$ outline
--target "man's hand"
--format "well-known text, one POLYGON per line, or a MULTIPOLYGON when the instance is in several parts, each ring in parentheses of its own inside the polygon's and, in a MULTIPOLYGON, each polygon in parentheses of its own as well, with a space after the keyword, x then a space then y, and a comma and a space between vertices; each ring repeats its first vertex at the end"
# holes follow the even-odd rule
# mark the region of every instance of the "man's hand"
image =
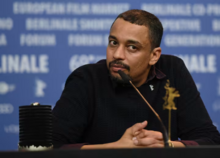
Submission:
MULTIPOLYGON (((164 145, 162 133, 155 131, 147 130, 143 129, 147 126, 147 121, 145 121, 141 123, 137 123, 131 127, 127 129, 123 135, 118 141, 110 143, 105 144, 87 145, 82 146, 81 150, 82 149, 107 149, 126 148, 137 148, 156 147, 164 147, 164 145)), ((174 146, 179 147, 184 147, 183 143, 172 141, 174 145, 174 146)))
POLYGON ((141 123, 137 123, 131 127, 127 129, 123 135, 118 141, 110 143, 103 144, 89 145, 85 145, 80 149, 108 149, 125 148, 143 148, 143 146, 138 146, 134 144, 132 138, 137 135, 146 127, 147 123, 147 121, 145 121, 141 123))
POLYGON ((133 140, 134 136, 138 135, 146 126, 147 125, 147 121, 145 121, 141 123, 137 123, 131 127, 127 129, 123 135, 119 140, 115 142, 115 147, 118 148, 135 148, 139 147, 139 148, 142 146, 137 146, 137 145, 133 143, 133 140))
MULTIPOLYGON (((139 131, 134 134, 135 136, 133 137, 133 141, 134 145, 138 146, 139 147, 164 147, 164 142, 162 133, 157 131, 147 130, 143 129, 139 131)), ((172 141, 172 143, 174 146, 175 147, 185 147, 185 146, 182 142, 176 141, 172 141)))
POLYGON ((133 137, 133 141, 134 145, 138 146, 151 147, 164 147, 164 145, 163 136, 161 132, 160 132, 149 130, 142 129, 139 133, 134 136, 136 137, 133 137))

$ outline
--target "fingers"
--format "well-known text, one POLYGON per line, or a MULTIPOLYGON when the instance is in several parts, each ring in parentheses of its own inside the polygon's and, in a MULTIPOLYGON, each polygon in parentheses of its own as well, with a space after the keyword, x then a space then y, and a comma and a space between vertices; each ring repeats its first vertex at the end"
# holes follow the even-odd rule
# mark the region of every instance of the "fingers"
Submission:
POLYGON ((140 134, 141 130, 145 128, 147 125, 147 121, 145 121, 141 123, 137 123, 131 127, 131 131, 133 136, 138 136, 136 135, 140 134))
POLYGON ((142 129, 138 135, 132 139, 134 144, 134 145, 138 146, 155 147, 164 147, 163 136, 161 132, 154 131, 142 129))
POLYGON ((140 139, 146 137, 152 137, 159 140, 163 140, 163 136, 161 132, 149 130, 142 130, 137 137, 140 139))
POLYGON ((160 146, 163 147, 164 145, 164 144, 163 140, 158 140, 154 138, 150 138, 146 137, 141 139, 139 139, 136 137, 133 138, 133 143, 138 146, 145 146, 150 147, 150 146, 154 147, 158 146, 159 148, 160 146))

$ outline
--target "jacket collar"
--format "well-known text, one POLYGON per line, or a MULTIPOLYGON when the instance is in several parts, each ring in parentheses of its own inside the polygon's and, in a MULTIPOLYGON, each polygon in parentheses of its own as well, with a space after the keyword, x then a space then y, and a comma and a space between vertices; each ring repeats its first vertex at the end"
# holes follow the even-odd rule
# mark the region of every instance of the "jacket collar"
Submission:
MULTIPOLYGON (((159 79, 160 80, 166 77, 166 75, 159 69, 154 65, 153 65, 150 70, 148 77, 145 83, 143 84, 145 84, 154 79, 155 78, 159 79)), ((126 86, 132 86, 128 83, 127 85, 126 83, 121 85, 120 83, 120 85, 111 79, 112 85, 113 83, 113 87, 114 89, 119 86, 124 86, 128 87, 126 86)), ((109 76, 111 78, 110 73, 109 76)))

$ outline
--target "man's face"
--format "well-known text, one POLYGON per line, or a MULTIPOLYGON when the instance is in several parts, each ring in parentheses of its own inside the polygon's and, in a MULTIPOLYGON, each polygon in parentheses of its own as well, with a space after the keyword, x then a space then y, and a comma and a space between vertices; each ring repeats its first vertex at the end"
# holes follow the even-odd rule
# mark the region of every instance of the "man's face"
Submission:
POLYGON ((131 77, 132 81, 137 85, 146 81, 149 71, 150 67, 149 62, 150 61, 152 57, 151 52, 151 47, 148 28, 145 26, 136 25, 126 21, 121 18, 118 18, 114 23, 110 31, 109 39, 109 43, 107 49, 107 66, 109 70, 112 77, 121 80, 121 78, 119 74, 118 75, 118 70, 121 70, 131 77))

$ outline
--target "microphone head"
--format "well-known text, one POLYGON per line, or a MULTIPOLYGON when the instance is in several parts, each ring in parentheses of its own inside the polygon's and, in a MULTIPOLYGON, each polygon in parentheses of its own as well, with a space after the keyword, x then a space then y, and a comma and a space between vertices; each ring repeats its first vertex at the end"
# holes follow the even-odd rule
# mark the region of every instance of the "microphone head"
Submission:
POLYGON ((127 75, 121 70, 118 70, 118 72, 122 79, 125 83, 129 83, 130 80, 131 82, 131 78, 127 75))

